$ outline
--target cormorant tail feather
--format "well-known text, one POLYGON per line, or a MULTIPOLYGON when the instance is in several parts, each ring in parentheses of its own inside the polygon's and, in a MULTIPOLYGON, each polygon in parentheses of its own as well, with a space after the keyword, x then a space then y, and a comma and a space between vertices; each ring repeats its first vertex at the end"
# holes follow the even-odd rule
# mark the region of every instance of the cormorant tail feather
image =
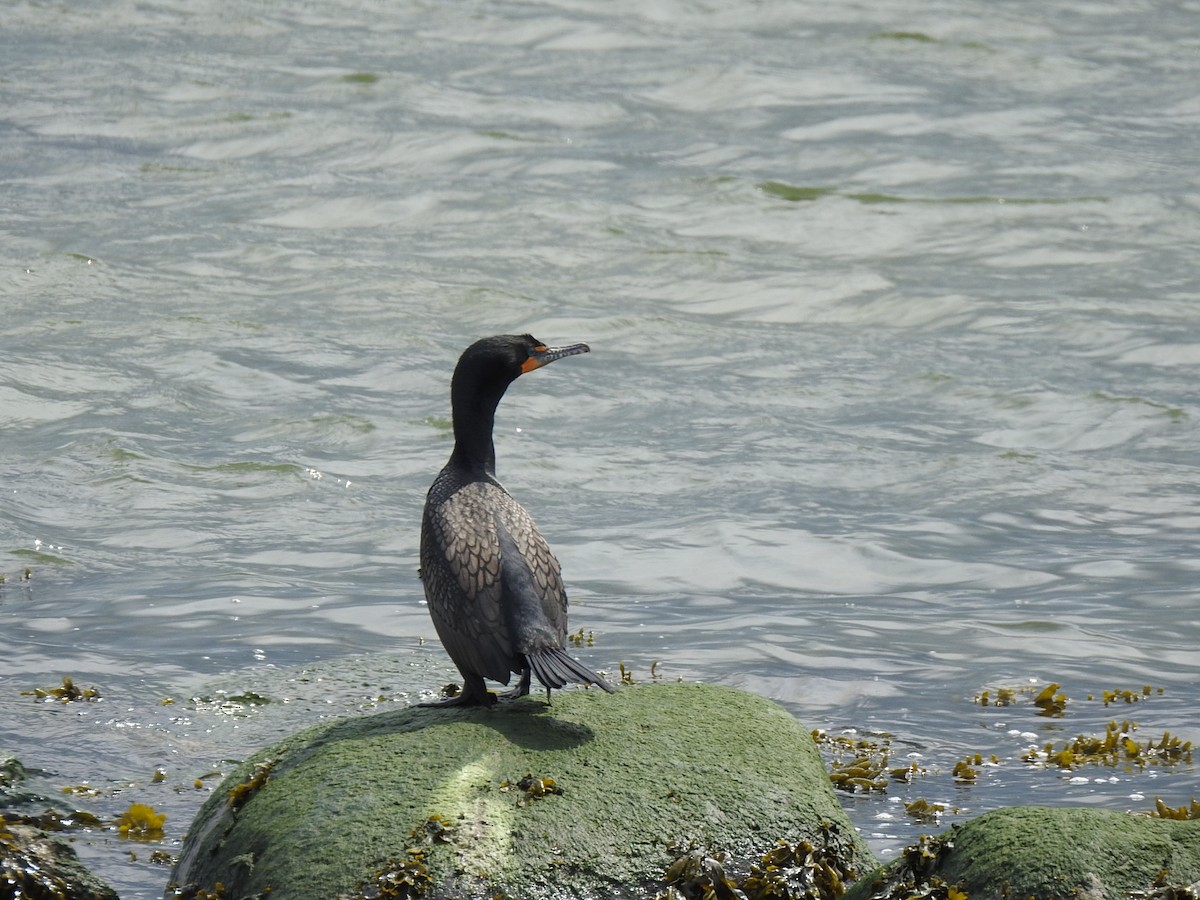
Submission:
POLYGON ((564 650, 557 648, 547 648, 527 654, 529 664, 538 679, 548 690, 552 688, 560 689, 570 682, 596 685, 607 692, 614 693, 615 689, 607 681, 567 654, 564 650))

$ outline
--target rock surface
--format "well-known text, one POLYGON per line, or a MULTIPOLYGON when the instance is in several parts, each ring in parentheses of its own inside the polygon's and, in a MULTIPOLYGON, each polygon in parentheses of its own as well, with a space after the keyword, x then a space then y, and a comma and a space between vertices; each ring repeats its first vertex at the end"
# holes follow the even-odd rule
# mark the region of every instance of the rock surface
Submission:
POLYGON ((63 842, 38 829, 21 825, 4 825, 0 817, 0 897, 33 898, 55 898, 59 900, 118 900, 118 895, 113 889, 91 873, 80 863, 73 849, 63 842))
POLYGON ((1200 877, 1200 821, 1163 820, 1101 809, 1017 807, 994 811, 952 828, 928 843, 922 852, 913 850, 854 885, 844 900, 922 896, 948 896, 944 889, 953 887, 972 900, 1123 900, 1130 897, 1162 898, 1196 896, 1200 877), (1192 886, 1192 894, 1169 892, 1192 886))
POLYGON ((847 866, 865 872, 877 864, 835 798, 823 763, 804 725, 773 702, 739 691, 703 685, 649 684, 622 687, 615 696, 582 689, 556 693, 552 707, 533 697, 487 709, 407 708, 311 728, 245 761, 205 804, 188 835, 171 883, 212 890, 219 881, 227 898, 250 896, 269 888, 280 898, 376 895, 380 871, 426 886, 430 897, 612 897, 653 895, 665 870, 688 842, 728 854, 724 866, 741 872, 779 839, 835 849, 847 866))

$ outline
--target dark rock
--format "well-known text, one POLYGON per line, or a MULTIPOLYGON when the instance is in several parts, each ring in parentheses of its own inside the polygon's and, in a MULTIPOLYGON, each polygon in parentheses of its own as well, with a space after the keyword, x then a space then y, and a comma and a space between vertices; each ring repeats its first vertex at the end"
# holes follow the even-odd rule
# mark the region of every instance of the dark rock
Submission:
POLYGON ((79 861, 73 849, 63 842, 29 826, 0 824, 0 897, 16 897, 31 900, 118 900, 118 895, 113 889, 90 873, 79 861))

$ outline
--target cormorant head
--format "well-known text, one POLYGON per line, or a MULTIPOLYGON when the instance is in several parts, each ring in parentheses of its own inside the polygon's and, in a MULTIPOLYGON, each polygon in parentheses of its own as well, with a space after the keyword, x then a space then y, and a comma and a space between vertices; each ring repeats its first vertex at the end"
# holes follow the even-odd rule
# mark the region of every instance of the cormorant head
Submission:
POLYGON ((479 340, 466 349, 459 360, 455 374, 470 372, 478 382, 502 383, 506 386, 522 374, 543 366, 563 357, 589 352, 590 348, 584 342, 558 347, 550 347, 528 334, 518 335, 497 335, 479 340))

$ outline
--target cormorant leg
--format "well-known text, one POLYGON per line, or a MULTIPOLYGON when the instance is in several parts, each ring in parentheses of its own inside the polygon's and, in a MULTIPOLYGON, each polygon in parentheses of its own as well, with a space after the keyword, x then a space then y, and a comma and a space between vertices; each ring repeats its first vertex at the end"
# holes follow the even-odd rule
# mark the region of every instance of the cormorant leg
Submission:
POLYGON ((531 683, 531 670, 529 666, 523 667, 521 678, 518 684, 514 689, 500 694, 499 699, 505 701, 514 700, 529 694, 531 683))

